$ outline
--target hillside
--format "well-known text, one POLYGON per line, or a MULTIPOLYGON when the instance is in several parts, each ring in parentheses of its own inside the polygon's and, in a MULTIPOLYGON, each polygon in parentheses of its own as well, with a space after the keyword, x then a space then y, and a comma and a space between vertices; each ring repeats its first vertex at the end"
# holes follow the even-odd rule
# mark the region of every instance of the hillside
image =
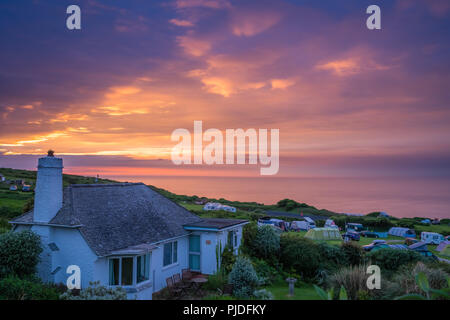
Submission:
MULTIPOLYGON (((308 216, 313 218, 318 226, 322 226, 326 218, 332 218, 341 229, 347 222, 362 223, 366 227, 372 230, 385 230, 393 226, 401 226, 415 229, 418 233, 425 231, 439 232, 444 235, 450 235, 450 219, 442 219, 440 225, 423 225, 419 222, 424 218, 379 218, 377 213, 370 213, 365 216, 349 216, 323 209, 318 209, 313 206, 288 199, 280 200, 277 204, 267 205, 254 202, 247 202, 231 201, 222 198, 218 199, 195 196, 179 195, 158 187, 149 185, 149 187, 161 194, 183 206, 192 212, 203 217, 230 218, 240 218, 255 221, 259 218, 268 215, 278 216, 282 219, 289 221, 298 220, 303 216, 308 216), (220 211, 203 211, 203 203, 210 202, 218 202, 235 207, 238 211, 235 213, 220 211)), ((36 171, 32 171, 4 168, 0 168, 0 174, 4 176, 6 181, 0 183, 0 233, 5 232, 10 229, 9 220, 31 209, 33 205, 34 188, 36 180, 36 171), (26 185, 30 185, 32 191, 22 192, 20 185, 17 191, 8 190, 15 180, 24 180, 26 185)), ((83 176, 63 174, 63 181, 64 187, 73 184, 114 183, 118 181, 83 176)))
MULTIPOLYGON (((9 220, 31 209, 33 205, 34 193, 33 191, 36 183, 36 171, 21 170, 6 168, 0 168, 0 174, 4 176, 5 181, 0 181, 0 233, 4 232, 10 229, 9 220), (31 191, 21 191, 22 188, 17 180, 23 180, 25 185, 29 185, 31 187, 31 191), (9 190, 13 185, 17 186, 18 190, 14 191, 9 190)), ((93 177, 88 177, 73 175, 63 174, 63 185, 67 186, 71 184, 81 184, 104 183, 113 183, 114 181, 106 179, 97 179, 93 177)))

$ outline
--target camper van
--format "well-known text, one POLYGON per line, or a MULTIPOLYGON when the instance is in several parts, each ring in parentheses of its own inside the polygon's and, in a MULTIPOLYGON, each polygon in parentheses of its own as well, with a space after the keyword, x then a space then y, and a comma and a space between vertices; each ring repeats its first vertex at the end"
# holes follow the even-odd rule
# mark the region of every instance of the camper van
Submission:
POLYGON ((332 219, 327 219, 325 223, 324 227, 329 228, 334 228, 339 229, 339 228, 332 219))
POLYGON ((267 225, 274 227, 283 231, 288 231, 290 224, 287 222, 280 219, 273 218, 269 217, 262 217, 264 218, 260 218, 257 223, 258 226, 267 225))
POLYGON ((298 231, 306 231, 310 229, 310 226, 308 222, 304 221, 294 221, 292 222, 291 223, 291 230, 298 231))
POLYGON ((422 232, 421 235, 421 241, 422 241, 428 244, 435 244, 437 245, 444 241, 445 241, 443 235, 437 233, 431 232, 422 232))
POLYGON ((346 231, 360 232, 364 230, 364 228, 362 224, 356 223, 347 223, 346 226, 346 231))

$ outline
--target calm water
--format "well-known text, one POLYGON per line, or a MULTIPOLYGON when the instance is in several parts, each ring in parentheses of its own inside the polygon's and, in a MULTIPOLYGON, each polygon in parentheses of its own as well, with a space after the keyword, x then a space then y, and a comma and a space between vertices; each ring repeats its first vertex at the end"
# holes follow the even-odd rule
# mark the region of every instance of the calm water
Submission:
POLYGON ((223 197, 230 200, 253 201, 268 204, 276 203, 280 199, 289 198, 312 205, 318 208, 324 208, 338 212, 361 213, 367 213, 375 211, 385 211, 391 215, 399 217, 413 217, 417 216, 435 218, 450 218, 450 179, 422 178, 368 179, 344 178, 275 178, 271 177, 241 178, 195 177, 162 177, 158 176, 132 177, 111 177, 123 181, 139 181, 169 190, 175 193, 219 198, 223 197))

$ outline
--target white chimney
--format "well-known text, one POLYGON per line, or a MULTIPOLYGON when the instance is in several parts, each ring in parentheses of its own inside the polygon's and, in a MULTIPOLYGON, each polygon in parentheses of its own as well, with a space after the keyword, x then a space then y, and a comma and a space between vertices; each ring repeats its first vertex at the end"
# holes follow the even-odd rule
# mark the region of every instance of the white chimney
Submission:
POLYGON ((33 218, 34 222, 39 222, 48 223, 57 213, 62 206, 63 194, 62 176, 63 162, 61 158, 54 157, 53 153, 50 149, 47 156, 39 159, 38 164, 37 178, 35 191, 34 214, 33 218))

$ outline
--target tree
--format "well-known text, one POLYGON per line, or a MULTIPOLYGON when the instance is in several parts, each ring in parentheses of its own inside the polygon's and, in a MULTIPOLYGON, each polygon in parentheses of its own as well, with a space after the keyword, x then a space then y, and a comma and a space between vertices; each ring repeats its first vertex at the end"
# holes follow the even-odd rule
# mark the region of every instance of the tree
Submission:
POLYGON ((10 274, 15 275, 22 278, 29 275, 33 275, 36 271, 36 267, 39 261, 39 256, 42 251, 40 237, 31 231, 23 231, 19 232, 10 232, 0 235, 0 278, 10 274))
POLYGON ((233 293, 235 297, 242 298, 247 298, 251 297, 257 286, 259 281, 258 277, 253 267, 251 262, 248 258, 242 257, 238 257, 229 275, 228 281, 233 287, 233 293))
POLYGON ((280 248, 280 234, 272 227, 268 225, 258 227, 254 241, 253 247, 260 258, 269 259, 277 256, 280 248))

